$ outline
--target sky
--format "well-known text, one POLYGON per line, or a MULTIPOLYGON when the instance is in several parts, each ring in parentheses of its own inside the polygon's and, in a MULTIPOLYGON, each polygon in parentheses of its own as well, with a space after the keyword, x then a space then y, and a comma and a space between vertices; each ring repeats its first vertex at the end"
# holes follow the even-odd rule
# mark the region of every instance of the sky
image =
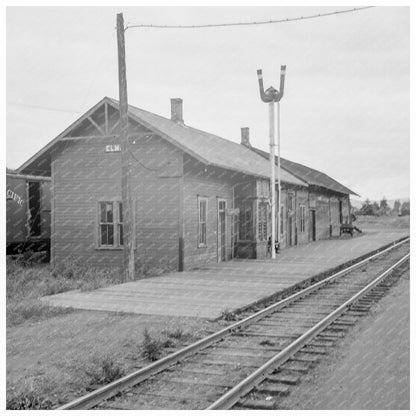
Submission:
MULTIPOLYGON (((259 97, 256 70, 262 68, 265 86, 279 88, 280 65, 287 65, 285 91, 281 104, 281 156, 323 171, 365 198, 373 200, 404 198, 410 195, 410 137, 409 8, 381 6, 351 13, 278 24, 198 29, 158 29, 130 28, 125 32, 126 46, 128 103, 170 118, 170 98, 182 97, 185 123, 236 142, 240 142, 240 127, 250 127, 251 144, 268 151, 268 107, 259 97)), ((6 13, 6 160, 8 168, 17 168, 106 95, 118 99, 116 13, 123 12, 125 24, 198 24, 255 21, 296 17, 352 8, 335 6, 317 7, 8 7, 6 13)))

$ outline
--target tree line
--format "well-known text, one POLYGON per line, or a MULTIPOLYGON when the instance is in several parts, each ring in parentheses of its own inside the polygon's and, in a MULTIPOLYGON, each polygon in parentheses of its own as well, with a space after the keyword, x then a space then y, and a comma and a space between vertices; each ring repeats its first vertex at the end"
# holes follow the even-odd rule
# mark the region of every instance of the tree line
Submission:
POLYGON ((410 201, 406 201, 402 203, 398 200, 395 200, 392 208, 388 205, 387 200, 384 196, 379 203, 376 201, 371 202, 368 198, 362 203, 362 207, 356 211, 356 215, 368 215, 379 216, 392 215, 401 216, 410 215, 410 201))

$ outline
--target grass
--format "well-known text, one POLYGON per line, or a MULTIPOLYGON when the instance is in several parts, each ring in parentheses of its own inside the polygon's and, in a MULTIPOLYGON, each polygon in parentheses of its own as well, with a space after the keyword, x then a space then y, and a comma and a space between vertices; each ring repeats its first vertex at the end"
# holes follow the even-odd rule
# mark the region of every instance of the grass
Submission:
POLYGON ((53 408, 53 402, 48 398, 44 397, 38 393, 31 389, 21 392, 13 397, 7 398, 6 405, 6 409, 11 410, 47 410, 53 408))
POLYGON ((356 222, 353 224, 362 229, 376 230, 379 229, 398 229, 402 230, 410 228, 410 216, 395 216, 358 216, 356 222))
MULTIPOLYGON (((72 290, 88 291, 124 282, 119 267, 109 268, 98 268, 90 267, 80 261, 70 258, 53 268, 48 264, 42 263, 43 259, 41 254, 28 252, 21 255, 7 258, 7 292, 6 296, 7 302, 7 326, 15 326, 27 321, 37 321, 61 314, 70 313, 73 308, 62 308, 49 306, 41 301, 41 297, 72 290)), ((136 279, 138 279, 152 275, 152 269, 137 272, 136 279)), ((157 269, 154 274, 160 274, 161 270, 157 269)))

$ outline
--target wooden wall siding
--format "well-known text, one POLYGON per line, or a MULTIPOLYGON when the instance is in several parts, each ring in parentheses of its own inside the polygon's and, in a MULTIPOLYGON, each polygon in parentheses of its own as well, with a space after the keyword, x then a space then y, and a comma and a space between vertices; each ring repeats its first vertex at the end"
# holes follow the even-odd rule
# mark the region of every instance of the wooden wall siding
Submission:
MULTIPOLYGON (((120 161, 121 153, 105 153, 105 145, 116 143, 108 139, 98 141, 79 141, 70 143, 54 160, 55 186, 55 210, 54 253, 57 263, 68 257, 82 258, 91 265, 104 266, 121 266, 122 256, 122 249, 97 249, 98 238, 97 233, 97 201, 121 201, 120 176, 120 161)), ((135 218, 136 246, 136 262, 138 267, 159 265, 176 268, 178 263, 178 233, 179 207, 178 196, 179 184, 178 171, 181 153, 165 141, 153 135, 151 142, 144 140, 131 145, 133 155, 132 166, 132 197, 136 201, 135 218)))
MULTIPOLYGON (((184 265, 185 269, 190 269, 203 266, 204 264, 217 262, 218 237, 217 222, 217 217, 218 213, 217 208, 218 198, 225 199, 227 204, 227 208, 232 207, 232 186, 240 179, 239 175, 209 167, 205 170, 205 166, 189 157, 185 156, 184 166, 183 193, 183 199, 184 213, 183 217, 184 225, 184 265), (197 241, 198 235, 198 196, 205 197, 208 199, 207 215, 207 247, 198 247, 197 241)), ((226 258, 231 259, 231 245, 232 217, 226 215, 226 258)))
POLYGON ((349 223, 350 221, 350 199, 348 195, 347 195, 340 198, 342 201, 342 207, 343 223, 349 223))
POLYGON ((326 239, 330 237, 330 230, 329 226, 330 224, 329 201, 328 197, 325 195, 316 195, 316 240, 326 239))
POLYGON ((339 203, 340 199, 337 197, 331 197, 330 200, 330 214, 332 230, 332 237, 339 236, 340 230, 340 214, 339 203))

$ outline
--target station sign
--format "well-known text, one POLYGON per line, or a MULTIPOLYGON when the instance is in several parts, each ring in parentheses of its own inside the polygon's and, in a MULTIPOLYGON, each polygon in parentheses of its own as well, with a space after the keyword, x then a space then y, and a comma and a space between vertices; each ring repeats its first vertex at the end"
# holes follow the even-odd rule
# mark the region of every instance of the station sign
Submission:
POLYGON ((105 147, 105 151, 106 153, 110 153, 121 152, 121 149, 119 144, 113 144, 111 145, 106 145, 105 147))

